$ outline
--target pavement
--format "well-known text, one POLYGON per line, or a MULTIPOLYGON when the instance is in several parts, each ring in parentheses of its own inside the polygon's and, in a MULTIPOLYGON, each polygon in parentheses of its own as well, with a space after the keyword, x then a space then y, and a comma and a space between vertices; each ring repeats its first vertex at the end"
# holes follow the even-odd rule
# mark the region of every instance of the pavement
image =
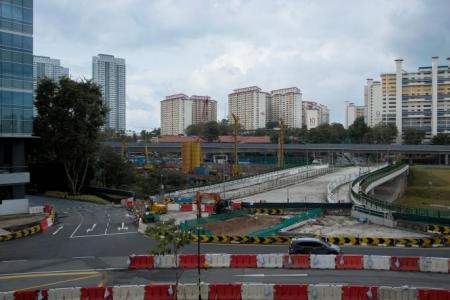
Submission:
MULTIPOLYGON (((137 232, 137 227, 132 223, 133 219, 125 209, 90 203, 30 196, 31 205, 53 204, 57 211, 57 219, 55 225, 43 233, 25 238, 0 243, 0 291, 22 288, 39 288, 70 286, 89 286, 101 284, 134 284, 168 280, 175 272, 171 270, 137 271, 126 271, 128 254, 146 254, 156 243, 137 232)), ((378 282, 391 285, 418 284, 436 287, 442 285, 445 278, 448 285, 449 274, 394 273, 382 275, 384 272, 350 271, 339 271, 327 270, 323 271, 309 270, 304 271, 274 270, 230 270, 220 269, 204 271, 204 280, 209 282, 262 281, 292 282, 295 277, 285 276, 266 277, 256 276, 236 276, 259 273, 276 274, 280 272, 308 273, 307 282, 342 282, 357 283, 365 280, 372 285, 378 282)), ((350 254, 450 257, 449 248, 424 248, 342 247, 343 253, 350 254)), ((287 253, 287 245, 257 245, 201 244, 201 253, 287 253)), ((181 249, 181 253, 196 253, 198 245, 192 244, 181 249)), ((191 269, 183 272, 182 281, 191 282, 189 278, 195 275, 191 269)))
POLYGON ((259 202, 263 200, 267 202, 289 202, 298 202, 306 202, 323 203, 327 202, 327 185, 331 182, 348 175, 357 173, 360 167, 347 167, 349 168, 344 168, 335 172, 300 182, 300 183, 284 188, 276 189, 266 192, 246 197, 241 198, 242 201, 247 202, 259 202))

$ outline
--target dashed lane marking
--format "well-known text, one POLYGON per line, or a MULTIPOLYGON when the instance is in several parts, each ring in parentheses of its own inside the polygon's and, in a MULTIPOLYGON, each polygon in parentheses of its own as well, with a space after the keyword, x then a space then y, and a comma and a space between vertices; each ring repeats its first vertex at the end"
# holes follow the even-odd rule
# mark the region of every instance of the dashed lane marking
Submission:
POLYGON ((64 226, 60 226, 56 231, 52 233, 52 235, 56 235, 58 232, 62 230, 64 226))
POLYGON ((136 234, 139 232, 121 232, 119 233, 114 233, 104 234, 88 235, 72 236, 69 238, 81 238, 94 237, 111 236, 119 235, 132 234, 136 234))

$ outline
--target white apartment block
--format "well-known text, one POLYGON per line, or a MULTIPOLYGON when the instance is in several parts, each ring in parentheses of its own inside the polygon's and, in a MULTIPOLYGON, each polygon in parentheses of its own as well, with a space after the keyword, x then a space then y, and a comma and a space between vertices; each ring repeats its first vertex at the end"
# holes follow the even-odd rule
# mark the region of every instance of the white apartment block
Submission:
POLYGON ((257 86, 235 89, 232 93, 228 95, 229 115, 229 119, 233 124, 234 120, 230 114, 234 114, 239 117, 242 128, 246 130, 255 130, 259 128, 265 128, 266 124, 270 119, 267 113, 268 108, 270 108, 270 94, 264 92, 257 86))
POLYGON ((346 129, 353 124, 356 119, 360 117, 366 117, 366 107, 364 106, 357 106, 352 102, 346 101, 345 112, 345 119, 344 128, 346 129))
POLYGON ((200 96, 194 95, 189 98, 192 102, 192 124, 205 123, 211 121, 217 121, 217 101, 210 98, 210 96, 200 96))
POLYGON ((161 100, 161 135, 182 135, 187 127, 192 124, 192 102, 187 95, 183 94, 175 94, 177 95, 166 96, 165 100, 161 100))
POLYGON ((365 87, 365 104, 367 108, 367 115, 365 118, 366 123, 369 127, 373 127, 381 122, 382 122, 382 113, 383 109, 382 98, 382 86, 380 81, 374 81, 373 79, 369 78, 365 87))
POLYGON ((308 130, 316 127, 322 124, 329 124, 329 120, 330 114, 328 107, 322 104, 312 101, 302 101, 302 112, 303 118, 302 116, 303 125, 305 125, 308 130))
POLYGON ((117 131, 125 132, 126 126, 126 71, 125 60, 121 58, 116 58, 112 55, 100 54, 98 56, 94 56, 92 63, 93 80, 100 86, 105 105, 110 110, 107 114, 105 128, 117 131))
POLYGON ((35 55, 33 58, 33 84, 34 90, 36 90, 39 79, 44 78, 48 78, 57 81, 64 76, 69 77, 69 69, 61 66, 59 59, 54 59, 49 57, 43 56, 39 56, 35 55))
POLYGON ((266 110, 270 116, 270 121, 277 122, 282 119, 286 127, 297 128, 302 128, 302 94, 300 90, 296 87, 292 87, 290 88, 280 89, 271 91, 270 98, 270 104, 268 109, 266 110))
POLYGON ((431 66, 419 67, 417 71, 413 72, 407 72, 403 70, 402 65, 403 59, 396 59, 396 72, 381 74, 382 94, 382 119, 384 123, 392 123, 396 125, 399 132, 397 142, 401 142, 402 132, 408 128, 414 128, 425 133, 425 138, 428 140, 439 133, 450 133, 450 65, 438 65, 438 57, 432 57, 431 66))

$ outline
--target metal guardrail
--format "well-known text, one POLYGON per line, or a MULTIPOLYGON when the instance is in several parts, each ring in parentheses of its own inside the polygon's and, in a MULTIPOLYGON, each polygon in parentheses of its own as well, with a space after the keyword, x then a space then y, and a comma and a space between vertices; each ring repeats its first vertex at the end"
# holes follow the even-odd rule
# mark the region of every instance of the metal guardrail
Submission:
POLYGON ((445 221, 441 220, 439 224, 450 223, 450 210, 446 210, 427 208, 413 208, 390 203, 365 194, 365 189, 372 183, 387 175, 397 171, 404 167, 404 164, 394 164, 362 176, 352 182, 351 196, 363 205, 367 209, 372 211, 391 212, 395 218, 402 218, 408 215, 408 220, 419 222, 428 222, 432 220, 435 222, 441 219, 449 219, 445 221), (356 189, 356 188, 358 183, 360 188, 356 189), (428 221, 425 218, 428 218, 428 221))
POLYGON ((272 202, 270 203, 266 202, 260 203, 251 203, 243 202, 242 205, 243 208, 255 209, 259 208, 276 209, 276 208, 281 209, 311 209, 315 208, 328 209, 351 209, 354 203, 324 203, 308 202, 304 202, 276 203, 272 202))

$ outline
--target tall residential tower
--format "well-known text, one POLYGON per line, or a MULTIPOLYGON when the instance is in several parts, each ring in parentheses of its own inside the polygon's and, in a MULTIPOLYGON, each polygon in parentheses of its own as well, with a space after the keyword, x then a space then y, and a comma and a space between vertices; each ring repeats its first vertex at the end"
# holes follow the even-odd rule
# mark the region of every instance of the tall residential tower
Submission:
POLYGON ((299 88, 293 87, 289 88, 275 90, 271 91, 270 107, 269 111, 270 115, 270 121, 274 122, 278 122, 282 119, 286 127, 297 128, 302 128, 302 94, 299 88))
POLYGON ((270 94, 263 92, 258 86, 252 86, 250 87, 235 89, 232 93, 228 95, 229 115, 229 120, 233 123, 233 119, 230 114, 233 114, 239 117, 242 128, 246 130, 255 130, 259 128, 265 128, 266 124, 270 119, 267 111, 270 106, 270 94))
POLYGON ((126 128, 126 73, 125 60, 121 58, 116 58, 112 55, 100 54, 98 56, 94 56, 92 66, 93 78, 96 83, 100 85, 105 104, 109 111, 106 118, 106 128, 109 129, 120 132, 124 132, 126 128))

